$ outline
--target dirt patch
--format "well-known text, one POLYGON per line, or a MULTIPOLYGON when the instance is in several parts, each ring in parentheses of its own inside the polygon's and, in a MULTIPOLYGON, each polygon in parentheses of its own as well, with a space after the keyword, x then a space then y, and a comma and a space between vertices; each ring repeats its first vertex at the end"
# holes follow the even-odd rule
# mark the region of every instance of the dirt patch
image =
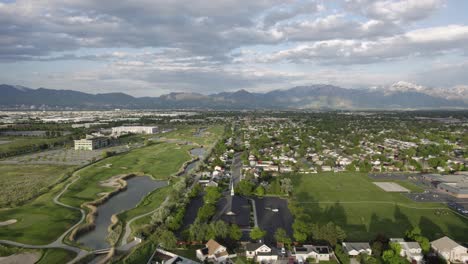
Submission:
POLYGON ((100 167, 105 168, 111 168, 112 164, 108 163, 109 164, 106 164, 100 167))
POLYGON ((121 186, 121 182, 119 181, 122 177, 122 175, 117 175, 105 180, 100 182, 100 185, 104 187, 119 187, 121 186))
POLYGON ((37 262, 40 258, 42 254, 34 252, 28 252, 26 253, 16 254, 5 257, 0 257, 0 264, 33 264, 37 262))
POLYGON ((15 219, 11 219, 6 221, 0 222, 0 227, 3 226, 5 226, 13 224, 17 222, 17 220, 15 219))

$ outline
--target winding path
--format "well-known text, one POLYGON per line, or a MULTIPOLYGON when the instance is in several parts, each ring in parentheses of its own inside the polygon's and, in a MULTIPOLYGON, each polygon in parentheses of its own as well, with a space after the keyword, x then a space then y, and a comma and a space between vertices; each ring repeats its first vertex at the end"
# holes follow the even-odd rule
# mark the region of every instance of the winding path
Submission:
POLYGON ((135 221, 146 216, 153 214, 159 207, 165 205, 167 202, 168 204, 169 197, 166 197, 164 201, 158 207, 151 211, 134 217, 127 222, 125 228, 125 232, 121 242, 121 246, 126 245, 128 239, 131 234, 131 224, 135 221))
POLYGON ((63 241, 67 234, 83 222, 85 218, 85 212, 83 209, 71 206, 63 203, 59 201, 60 197, 67 191, 70 185, 77 181, 81 177, 77 176, 75 171, 71 178, 76 177, 72 180, 63 188, 61 192, 56 195, 53 199, 53 202, 58 205, 71 209, 75 210, 79 210, 81 213, 81 218, 78 222, 68 229, 58 238, 54 241, 48 244, 44 245, 37 245, 25 244, 13 241, 5 240, 0 240, 0 244, 5 244, 19 247, 36 249, 59 248, 75 252, 78 255, 72 260, 68 263, 73 263, 79 259, 91 253, 78 247, 73 246, 63 243, 63 241))

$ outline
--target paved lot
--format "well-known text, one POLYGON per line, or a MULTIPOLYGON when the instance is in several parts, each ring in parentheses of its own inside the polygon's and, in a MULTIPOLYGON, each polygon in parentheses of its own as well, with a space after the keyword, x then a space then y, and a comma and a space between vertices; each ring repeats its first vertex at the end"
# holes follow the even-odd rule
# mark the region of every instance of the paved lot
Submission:
POLYGON ((63 148, 50 150, 18 156, 11 157, 0 161, 0 164, 34 164, 41 165, 39 164, 60 165, 85 165, 89 163, 94 159, 100 159, 105 151, 114 151, 118 153, 124 152, 129 150, 126 145, 119 145, 121 146, 116 146, 105 148, 90 151, 84 150, 65 149, 63 148))
POLYGON ((408 193, 411 191, 403 187, 396 183, 392 182, 372 182, 376 185, 382 189, 386 192, 404 192, 408 193))
POLYGON ((262 198, 255 198, 256 208, 257 212, 258 224, 261 229, 267 231, 268 235, 265 239, 266 242, 274 242, 274 235, 275 231, 279 228, 285 229, 288 234, 292 237, 292 229, 293 217, 288 209, 288 205, 287 200, 276 197, 266 197, 262 198))

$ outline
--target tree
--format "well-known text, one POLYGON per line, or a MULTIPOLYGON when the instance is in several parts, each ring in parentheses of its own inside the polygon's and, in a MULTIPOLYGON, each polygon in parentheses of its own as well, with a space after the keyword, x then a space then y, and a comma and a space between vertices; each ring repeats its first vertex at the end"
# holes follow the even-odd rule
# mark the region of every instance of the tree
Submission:
POLYGON ((248 196, 252 195, 254 189, 254 185, 251 181, 247 180, 241 180, 237 185, 235 189, 236 193, 240 195, 248 196))
POLYGON ((176 247, 177 243, 177 239, 173 232, 170 231, 161 227, 157 229, 152 237, 153 242, 154 241, 160 246, 167 249, 172 249, 176 247))
POLYGON ((201 221, 195 220, 195 222, 194 223, 190 225, 189 230, 190 239, 193 241, 205 241, 208 234, 209 228, 208 224, 200 222, 201 221))
POLYGON ((376 257, 380 257, 382 253, 383 247, 383 243, 380 241, 374 241, 371 246, 372 251, 372 255, 376 257))
POLYGON ((274 236, 276 241, 287 245, 291 244, 291 239, 283 228, 278 228, 276 231, 274 236))
POLYGON ((258 186, 255 190, 255 194, 260 197, 263 197, 265 194, 265 188, 262 186, 258 186))
POLYGON ((291 180, 292 179, 286 178, 280 180, 280 184, 281 192, 282 192, 288 195, 292 193, 293 189, 293 188, 291 180))
POLYGON ((228 235, 232 240, 239 241, 242 237, 242 231, 239 227, 239 226, 234 224, 230 226, 229 231, 229 235, 228 235))
POLYGON ((300 219, 296 218, 292 226, 293 228, 293 236, 296 241, 302 243, 306 241, 308 236, 310 233, 310 226, 305 222, 300 219))
POLYGON ((229 231, 229 226, 223 221, 219 220, 219 221, 212 222, 210 225, 211 236, 210 238, 225 238, 228 236, 230 229, 229 231))
POLYGON ((250 234, 250 238, 253 240, 260 240, 262 238, 266 235, 266 231, 264 231, 258 227, 254 227, 251 231, 250 234))
POLYGON ((205 189, 206 193, 204 197, 205 204, 206 203, 215 203, 221 196, 222 195, 219 189, 220 188, 214 187, 206 187, 205 189))

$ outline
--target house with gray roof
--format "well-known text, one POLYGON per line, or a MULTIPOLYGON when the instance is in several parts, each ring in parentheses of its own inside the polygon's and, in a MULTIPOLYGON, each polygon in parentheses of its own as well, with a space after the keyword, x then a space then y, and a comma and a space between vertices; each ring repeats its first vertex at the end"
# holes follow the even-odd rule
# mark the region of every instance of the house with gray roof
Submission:
POLYGON ((431 242, 431 246, 434 251, 441 257, 450 262, 455 263, 464 263, 468 262, 468 249, 460 245, 448 237, 446 236, 431 242))
POLYGON ((392 238, 391 237, 390 242, 397 243, 401 245, 401 249, 400 254, 402 257, 406 257, 407 260, 412 263, 421 263, 423 260, 422 248, 420 246, 418 242, 408 242, 401 238, 392 238))
POLYGON ((372 250, 370 244, 366 242, 344 242, 342 243, 343 249, 349 256, 354 257, 359 255, 363 253, 369 255, 373 254, 372 253, 372 250))
POLYGON ((305 245, 301 246, 295 247, 293 249, 293 255, 298 262, 300 263, 304 263, 308 259, 312 258, 316 260, 317 261, 329 261, 332 253, 332 251, 328 246, 312 245, 305 245))

